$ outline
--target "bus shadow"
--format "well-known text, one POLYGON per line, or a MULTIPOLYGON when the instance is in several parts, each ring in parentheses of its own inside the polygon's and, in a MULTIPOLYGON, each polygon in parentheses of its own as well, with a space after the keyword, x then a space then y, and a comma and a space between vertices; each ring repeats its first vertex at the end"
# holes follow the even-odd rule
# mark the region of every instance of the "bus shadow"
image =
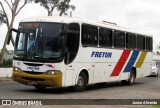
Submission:
MULTIPOLYGON (((37 89, 33 87, 34 88, 28 89, 26 89, 26 88, 22 90, 21 88, 21 90, 17 90, 17 91, 22 92, 27 92, 38 93, 43 94, 41 93, 46 94, 69 94, 78 93, 82 93, 80 92, 75 92, 70 89, 70 87, 57 88, 49 87, 43 90, 37 90, 37 89)), ((99 90, 114 88, 118 88, 122 87, 122 88, 126 87, 130 87, 134 86, 133 87, 137 85, 144 84, 144 83, 137 82, 133 85, 123 85, 119 82, 113 82, 109 83, 101 83, 88 85, 84 91, 82 92, 87 92, 99 90)))
POLYGON ((23 89, 19 90, 16 91, 23 92, 29 92, 34 93, 47 94, 61 94, 72 93, 72 92, 69 87, 58 88, 54 87, 47 87, 47 88, 43 90, 39 90, 33 87, 34 88, 28 89, 24 89, 22 90, 23 89))

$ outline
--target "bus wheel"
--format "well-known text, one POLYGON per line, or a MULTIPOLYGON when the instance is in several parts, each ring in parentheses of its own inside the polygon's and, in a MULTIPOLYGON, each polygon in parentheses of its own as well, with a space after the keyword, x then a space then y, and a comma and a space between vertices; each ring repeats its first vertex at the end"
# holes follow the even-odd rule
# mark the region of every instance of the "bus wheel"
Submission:
POLYGON ((43 90, 47 87, 39 85, 38 85, 33 86, 38 90, 43 90))
POLYGON ((86 75, 82 72, 82 74, 81 72, 78 78, 77 84, 76 85, 71 87, 72 90, 75 91, 79 92, 84 90, 86 87, 87 83, 87 79, 86 75))
POLYGON ((128 80, 123 80, 120 82, 124 85, 130 85, 134 84, 135 80, 136 77, 133 69, 132 69, 130 73, 130 76, 128 80))

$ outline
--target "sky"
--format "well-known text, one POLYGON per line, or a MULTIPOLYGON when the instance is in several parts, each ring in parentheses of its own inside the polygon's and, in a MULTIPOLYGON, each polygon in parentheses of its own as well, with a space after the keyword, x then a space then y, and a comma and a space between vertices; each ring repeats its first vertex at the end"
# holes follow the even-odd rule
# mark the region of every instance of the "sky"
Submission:
MULTIPOLYGON (((156 51, 156 47, 160 41, 160 0, 71 0, 71 4, 76 6, 76 10, 72 12, 72 17, 100 21, 104 20, 107 21, 116 23, 121 26, 126 27, 138 32, 142 32, 153 35, 153 47, 154 51, 156 51)), ((23 19, 35 17, 38 17, 47 16, 47 11, 42 7, 39 4, 29 3, 22 10, 15 19, 14 28, 18 28, 18 23, 23 19)), ((6 26, 3 24, 0 28, 0 48, 2 48, 4 40, 5 35, 7 30, 6 26)), ((11 17, 9 10, 5 4, 5 9, 7 10, 7 14, 11 17)), ((52 16, 58 16, 58 12, 54 11, 52 16)), ((13 49, 13 45, 9 45, 8 47, 7 45, 7 49, 13 49)), ((2 1, 4 4, 3 0, 0 1, 2 1)))

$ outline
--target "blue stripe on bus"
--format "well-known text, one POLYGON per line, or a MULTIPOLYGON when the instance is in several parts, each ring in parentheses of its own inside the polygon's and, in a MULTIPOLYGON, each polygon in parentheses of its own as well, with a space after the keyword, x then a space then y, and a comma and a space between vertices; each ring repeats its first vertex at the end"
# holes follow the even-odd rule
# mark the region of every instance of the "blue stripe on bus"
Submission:
POLYGON ((133 66, 135 62, 138 57, 140 51, 133 51, 133 52, 124 70, 124 72, 130 72, 132 67, 133 67, 133 66))

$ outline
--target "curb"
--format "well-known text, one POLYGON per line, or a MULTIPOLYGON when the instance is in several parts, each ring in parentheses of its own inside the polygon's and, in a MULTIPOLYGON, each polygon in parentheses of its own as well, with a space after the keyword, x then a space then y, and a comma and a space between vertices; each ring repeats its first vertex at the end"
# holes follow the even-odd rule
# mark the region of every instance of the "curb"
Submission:
POLYGON ((11 81, 12 81, 14 80, 10 77, 0 77, 0 82, 11 81))

